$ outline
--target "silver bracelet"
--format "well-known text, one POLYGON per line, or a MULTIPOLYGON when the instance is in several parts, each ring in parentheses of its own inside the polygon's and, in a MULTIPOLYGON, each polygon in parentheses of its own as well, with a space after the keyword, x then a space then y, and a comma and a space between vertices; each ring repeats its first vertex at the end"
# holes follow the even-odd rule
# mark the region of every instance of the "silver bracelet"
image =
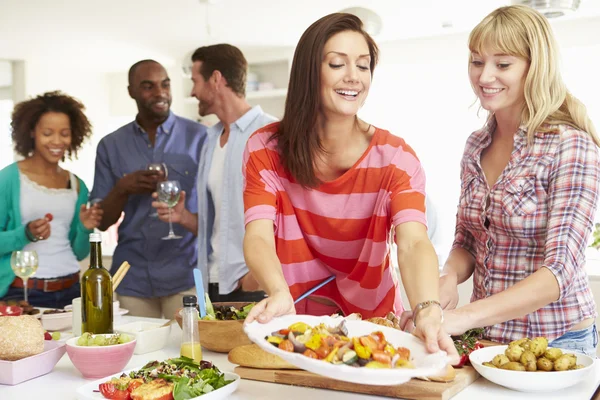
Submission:
POLYGON ((418 314, 420 311, 433 305, 438 305, 436 306, 440 307, 441 313, 441 322, 443 323, 444 320, 443 315, 443 309, 441 306, 440 302, 435 300, 428 300, 417 304, 413 312, 413 324, 416 328, 416 322, 418 314))

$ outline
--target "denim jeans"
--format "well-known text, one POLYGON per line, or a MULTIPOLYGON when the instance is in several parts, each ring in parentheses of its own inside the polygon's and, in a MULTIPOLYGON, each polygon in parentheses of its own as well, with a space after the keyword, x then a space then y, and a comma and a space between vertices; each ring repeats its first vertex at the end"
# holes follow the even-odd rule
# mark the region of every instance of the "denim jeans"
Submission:
POLYGON ((595 323, 593 325, 581 330, 567 332, 562 336, 549 343, 549 347, 556 347, 573 351, 583 353, 593 358, 596 358, 596 350, 598 343, 598 333, 595 323))
MULTIPOLYGON (((70 305, 74 298, 80 297, 81 293, 79 281, 69 288, 54 292, 46 292, 34 289, 28 289, 28 300, 29 304, 35 307, 44 307, 56 309, 63 309, 66 305, 70 305)), ((24 299, 24 288, 18 288, 10 287, 6 295, 0 299, 4 301, 11 300, 15 300, 19 301, 24 299)))

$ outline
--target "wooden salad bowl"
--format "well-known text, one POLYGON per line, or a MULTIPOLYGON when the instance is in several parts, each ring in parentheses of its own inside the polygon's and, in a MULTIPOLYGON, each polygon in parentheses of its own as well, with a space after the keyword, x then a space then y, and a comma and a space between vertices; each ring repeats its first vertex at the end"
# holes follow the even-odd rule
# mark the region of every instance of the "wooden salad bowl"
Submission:
MULTIPOLYGON (((244 320, 199 320, 198 324, 201 346, 205 349, 216 352, 223 353, 227 353, 236 347, 250 344, 252 343, 243 330, 243 324, 244 320)), ((239 310, 250 302, 214 302, 213 307, 224 306, 232 306, 239 310)), ((175 318, 180 327, 182 326, 182 318, 180 314, 181 309, 176 312, 175 318)))

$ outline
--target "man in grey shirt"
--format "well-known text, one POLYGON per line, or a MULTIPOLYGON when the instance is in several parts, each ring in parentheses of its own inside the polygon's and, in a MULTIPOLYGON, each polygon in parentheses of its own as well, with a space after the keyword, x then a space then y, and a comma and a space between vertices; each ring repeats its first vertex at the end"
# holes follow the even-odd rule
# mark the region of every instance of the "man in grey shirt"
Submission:
MULTIPOLYGON (((198 267, 202 273, 205 286, 212 301, 259 301, 266 295, 258 289, 258 284, 248 272, 243 253, 244 218, 242 160, 246 142, 252 133, 277 119, 264 113, 259 106, 251 107, 245 99, 245 87, 248 64, 239 48, 226 44, 199 47, 192 56, 193 65, 192 72, 193 89, 191 94, 199 100, 199 116, 214 114, 219 118, 219 122, 208 129, 206 142, 202 150, 197 178, 198 205, 197 214, 185 207, 185 194, 171 212, 172 220, 198 236, 198 267)), ((161 220, 168 221, 168 210, 164 203, 153 202, 161 220)))

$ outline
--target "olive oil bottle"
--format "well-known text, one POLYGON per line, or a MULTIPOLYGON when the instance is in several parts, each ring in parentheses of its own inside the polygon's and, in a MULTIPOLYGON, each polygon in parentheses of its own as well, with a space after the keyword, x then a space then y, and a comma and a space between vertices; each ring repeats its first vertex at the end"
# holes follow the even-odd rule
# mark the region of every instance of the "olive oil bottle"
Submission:
POLYGON ((90 267, 83 275, 81 281, 81 300, 82 332, 89 332, 93 334, 113 333, 113 298, 112 281, 110 273, 102 266, 101 241, 101 233, 91 233, 89 237, 90 243, 90 267))

